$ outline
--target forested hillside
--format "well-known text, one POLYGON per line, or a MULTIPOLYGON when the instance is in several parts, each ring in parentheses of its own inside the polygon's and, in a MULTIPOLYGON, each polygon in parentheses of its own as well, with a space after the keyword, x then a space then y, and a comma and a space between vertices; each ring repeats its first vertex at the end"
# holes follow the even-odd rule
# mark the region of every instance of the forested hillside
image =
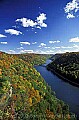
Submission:
POLYGON ((15 56, 17 56, 21 59, 27 62, 32 64, 33 65, 37 65, 45 63, 46 59, 51 57, 51 55, 44 54, 40 54, 39 56, 39 54, 35 54, 31 53, 30 54, 26 53, 24 54, 19 54, 15 56))
POLYGON ((47 66, 48 69, 54 70, 58 73, 66 78, 67 78, 72 82, 79 84, 79 52, 73 52, 71 53, 66 53, 62 54, 59 58, 55 59, 52 63, 47 66))
POLYGON ((51 89, 46 83, 39 73, 36 70, 33 66, 35 64, 39 64, 45 62, 47 56, 43 55, 26 54, 18 55, 11 55, 4 53, 0 52, 0 120, 69 120, 71 119, 68 105, 64 104, 65 103, 61 101, 56 98, 54 93, 51 89), (42 61, 39 61, 40 60, 42 61))

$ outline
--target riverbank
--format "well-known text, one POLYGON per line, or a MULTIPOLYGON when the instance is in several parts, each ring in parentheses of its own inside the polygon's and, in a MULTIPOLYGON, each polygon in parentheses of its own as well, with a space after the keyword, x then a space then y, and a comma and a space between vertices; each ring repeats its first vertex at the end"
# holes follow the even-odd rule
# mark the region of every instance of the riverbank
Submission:
POLYGON ((73 85, 77 87, 79 87, 79 84, 72 81, 66 78, 58 73, 53 69, 49 68, 46 69, 49 70, 55 74, 60 78, 64 80, 66 82, 68 82, 73 85))
POLYGON ((70 106, 70 110, 73 114, 74 112, 77 117, 78 119, 79 115, 79 112, 78 114, 79 108, 79 91, 78 87, 76 87, 72 85, 67 82, 65 82, 52 72, 47 70, 45 66, 35 66, 36 69, 39 73, 40 71, 40 73, 45 80, 48 85, 51 86, 52 90, 55 91, 56 97, 61 100, 62 100, 67 104, 70 106))

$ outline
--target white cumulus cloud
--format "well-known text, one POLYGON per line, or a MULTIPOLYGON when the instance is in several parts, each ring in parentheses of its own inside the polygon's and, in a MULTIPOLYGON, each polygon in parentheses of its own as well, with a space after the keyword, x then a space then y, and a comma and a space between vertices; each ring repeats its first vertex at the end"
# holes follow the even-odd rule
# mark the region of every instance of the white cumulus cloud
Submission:
POLYGON ((22 47, 18 47, 20 48, 16 48, 19 50, 25 49, 22 47))
POLYGON ((17 53, 13 50, 8 50, 8 53, 10 54, 14 54, 17 53))
POLYGON ((6 32, 4 33, 8 33, 12 35, 19 35, 23 33, 19 31, 14 29, 8 29, 4 31, 6 32))
POLYGON ((8 37, 2 34, 0 34, 0 38, 1 38, 8 37))
POLYGON ((36 18, 36 20, 35 21, 27 18, 24 18, 16 19, 16 22, 22 23, 20 24, 24 27, 32 27, 40 29, 43 27, 47 27, 47 25, 48 24, 44 23, 44 19, 45 21, 47 19, 46 14, 42 13, 36 18))
POLYGON ((50 49, 50 47, 45 47, 47 46, 43 47, 46 49, 50 49))
POLYGON ((37 44, 37 42, 33 42, 32 44, 37 44))
POLYGON ((2 44, 9 44, 6 42, 0 42, 2 44))
POLYGON ((17 19, 16 22, 21 22, 23 27, 34 27, 38 24, 37 23, 30 19, 24 18, 20 18, 22 19, 17 19))
POLYGON ((50 44, 55 43, 59 43, 61 41, 58 40, 56 41, 49 41, 50 44))
POLYGON ((47 27, 47 24, 45 22, 44 24, 44 20, 48 19, 46 18, 46 14, 42 13, 42 15, 41 13, 39 17, 37 17, 37 23, 39 27, 47 27))
POLYGON ((34 51, 32 50, 21 50, 20 53, 34 53, 34 51))
POLYGON ((69 13, 68 12, 67 19, 74 18, 76 17, 73 15, 74 14, 69 13))
POLYGON ((47 45, 45 43, 41 43, 38 47, 42 47, 47 45))
POLYGON ((64 9, 64 10, 67 15, 68 20, 70 18, 75 18, 75 13, 78 12, 79 8, 79 0, 72 0, 72 1, 67 3, 64 9))
POLYGON ((48 54, 53 54, 55 52, 53 50, 49 50, 45 52, 48 54))
POLYGON ((74 47, 71 46, 61 46, 62 49, 67 49, 65 48, 70 49, 74 47))
POLYGON ((71 42, 79 42, 79 37, 74 37, 76 38, 72 38, 68 41, 71 42))
POLYGON ((30 42, 20 42, 21 46, 24 44, 25 45, 30 45, 30 42))
POLYGON ((73 46, 74 48, 78 48, 79 50, 79 45, 74 44, 73 46))
POLYGON ((40 28, 42 27, 38 26, 35 28, 42 29, 40 28))

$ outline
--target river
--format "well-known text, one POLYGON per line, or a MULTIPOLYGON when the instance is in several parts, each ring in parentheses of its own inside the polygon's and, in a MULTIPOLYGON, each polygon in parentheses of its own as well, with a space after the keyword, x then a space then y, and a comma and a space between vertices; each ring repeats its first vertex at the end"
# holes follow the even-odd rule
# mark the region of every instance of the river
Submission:
POLYGON ((59 78, 53 73, 52 72, 47 70, 45 66, 51 62, 51 60, 47 60, 45 64, 44 63, 42 67, 42 65, 40 66, 35 66, 36 69, 39 73, 40 71, 40 73, 45 80, 51 87, 54 92, 55 90, 56 96, 57 98, 64 101, 64 102, 70 106, 70 111, 74 113, 79 117, 79 88, 72 85, 67 82, 66 82, 59 78))

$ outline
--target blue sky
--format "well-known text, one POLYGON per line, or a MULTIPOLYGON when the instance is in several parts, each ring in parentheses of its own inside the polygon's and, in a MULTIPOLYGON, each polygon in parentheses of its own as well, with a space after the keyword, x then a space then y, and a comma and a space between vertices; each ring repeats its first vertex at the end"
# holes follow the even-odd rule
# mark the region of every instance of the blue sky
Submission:
POLYGON ((34 53, 43 53, 50 54, 66 52, 79 51, 79 0, 1 0, 0 3, 0 51, 3 51, 9 53, 34 53))

